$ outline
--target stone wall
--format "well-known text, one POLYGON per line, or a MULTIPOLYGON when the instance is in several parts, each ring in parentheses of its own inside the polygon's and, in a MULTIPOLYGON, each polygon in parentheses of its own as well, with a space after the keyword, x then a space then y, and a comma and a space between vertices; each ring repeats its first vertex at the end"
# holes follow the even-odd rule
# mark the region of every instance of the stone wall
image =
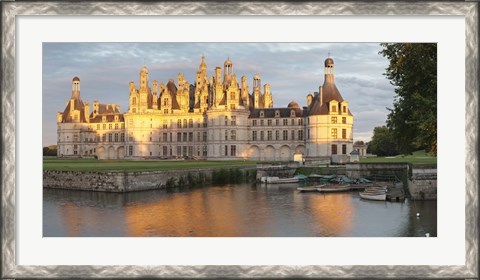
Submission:
POLYGON ((416 200, 437 200, 437 169, 422 169, 412 168, 412 175, 408 185, 410 195, 411 199, 416 200))
MULTIPOLYGON (((188 170, 171 170, 138 172, 82 172, 60 171, 43 171, 43 188, 50 188, 82 190, 94 191, 117 192, 126 192, 146 190, 158 189, 176 186, 180 183, 188 185, 192 179, 193 181, 201 177, 204 183, 210 183, 212 180, 212 175, 217 169, 192 169, 188 170)), ((255 167, 234 167, 242 172, 251 171, 255 171, 255 167)))
POLYGON ((352 163, 350 164, 346 164, 346 176, 353 179, 362 178, 375 178, 381 179, 382 177, 386 178, 396 176, 400 180, 405 177, 406 179, 408 168, 408 163, 352 163))
POLYGON ((437 169, 431 168, 424 168, 418 167, 405 163, 355 163, 355 164, 346 164, 346 175, 353 179, 362 177, 381 179, 382 177, 386 178, 396 176, 399 180, 403 182, 405 191, 408 191, 410 198, 414 200, 435 200, 437 197, 437 169))

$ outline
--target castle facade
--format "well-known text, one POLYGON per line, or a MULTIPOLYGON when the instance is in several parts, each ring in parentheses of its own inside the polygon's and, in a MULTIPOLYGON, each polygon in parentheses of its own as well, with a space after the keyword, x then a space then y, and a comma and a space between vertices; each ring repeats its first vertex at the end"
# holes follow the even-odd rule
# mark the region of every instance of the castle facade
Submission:
POLYGON ((213 76, 207 76, 207 66, 204 55, 196 75, 194 84, 187 83, 182 73, 178 74, 176 83, 171 79, 165 84, 154 80, 150 83, 147 66, 141 69, 139 84, 129 83, 129 107, 127 112, 122 113, 118 104, 103 104, 94 100, 92 108, 89 102, 83 102, 80 96, 80 78, 74 77, 72 83, 72 94, 64 111, 57 113, 57 149, 59 157, 97 157, 101 159, 153 159, 190 158, 212 160, 222 159, 292 161, 328 161, 332 159, 346 158, 353 149, 353 138, 352 134, 353 118, 347 101, 343 99, 334 82, 334 62, 332 58, 325 59, 325 81, 316 93, 307 95, 307 106, 302 108, 294 101, 290 102, 287 107, 273 107, 273 97, 269 83, 262 85, 259 74, 253 76, 253 89, 250 90, 245 75, 239 81, 233 70, 233 63, 229 59, 224 62, 224 68, 216 67, 213 76))

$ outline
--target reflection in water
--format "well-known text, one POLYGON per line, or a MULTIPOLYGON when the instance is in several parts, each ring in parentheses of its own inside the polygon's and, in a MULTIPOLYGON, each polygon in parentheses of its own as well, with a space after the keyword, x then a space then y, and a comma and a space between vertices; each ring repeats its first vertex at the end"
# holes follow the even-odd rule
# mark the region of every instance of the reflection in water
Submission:
POLYGON ((188 236, 229 237, 256 236, 260 237, 291 236, 424 236, 428 232, 432 237, 436 235, 436 201, 398 203, 367 201, 360 199, 357 192, 332 194, 308 193, 298 193, 295 186, 274 186, 238 184, 195 188, 160 190, 129 193, 109 193, 44 189, 43 236, 188 236), (417 212, 423 213, 420 218, 415 217, 417 212))

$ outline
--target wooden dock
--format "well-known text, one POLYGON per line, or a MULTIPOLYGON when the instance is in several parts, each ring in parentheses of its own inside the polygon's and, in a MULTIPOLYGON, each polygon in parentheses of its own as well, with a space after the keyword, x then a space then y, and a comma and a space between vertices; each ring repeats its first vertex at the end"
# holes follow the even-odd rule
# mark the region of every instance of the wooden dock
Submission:
POLYGON ((389 201, 404 201, 405 199, 405 193, 403 187, 403 183, 396 183, 396 184, 388 186, 388 190, 386 199, 389 201))

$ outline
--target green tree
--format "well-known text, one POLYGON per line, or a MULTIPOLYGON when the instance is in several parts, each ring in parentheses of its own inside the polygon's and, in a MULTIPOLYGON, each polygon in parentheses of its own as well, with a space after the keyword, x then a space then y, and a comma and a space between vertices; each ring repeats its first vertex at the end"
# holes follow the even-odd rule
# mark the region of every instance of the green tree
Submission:
POLYGON ((386 76, 395 87, 395 96, 392 110, 388 108, 390 112, 387 121, 387 126, 391 131, 397 147, 400 153, 410 153, 415 150, 421 149, 425 149, 432 154, 436 155, 437 147, 437 43, 384 43, 380 45, 385 49, 379 52, 391 62, 385 72, 386 76))
POLYGON ((375 154, 379 156, 390 156, 397 155, 398 153, 392 131, 384 125, 380 127, 375 127, 373 134, 372 139, 369 143, 367 150, 368 154, 369 153, 375 154))
POLYGON ((43 156, 56 156, 57 154, 57 149, 56 145, 51 145, 47 147, 43 147, 43 156))

